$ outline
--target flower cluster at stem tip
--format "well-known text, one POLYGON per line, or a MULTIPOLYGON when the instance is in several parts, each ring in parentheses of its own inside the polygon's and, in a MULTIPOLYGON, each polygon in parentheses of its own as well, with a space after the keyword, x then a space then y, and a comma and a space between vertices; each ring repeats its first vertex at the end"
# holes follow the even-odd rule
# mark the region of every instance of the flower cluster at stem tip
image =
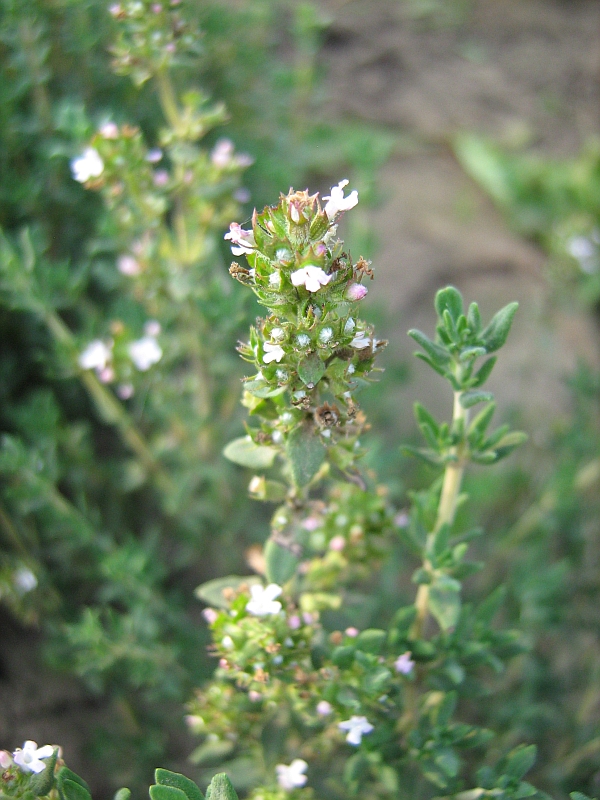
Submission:
POLYGON ((348 181, 343 180, 321 199, 318 193, 291 190, 281 197, 278 204, 253 213, 251 230, 234 221, 224 238, 230 242, 233 255, 246 257, 249 269, 233 261, 229 272, 234 278, 254 291, 260 303, 269 309, 269 314, 251 329, 249 342, 240 344, 239 350, 243 358, 255 365, 257 373, 246 380, 244 403, 253 413, 255 407, 276 409, 277 413, 259 414, 265 418, 261 430, 250 433, 256 444, 282 444, 298 428, 314 430, 328 446, 340 443, 348 450, 355 443, 362 424, 352 397, 352 390, 372 371, 374 358, 387 342, 375 339, 371 328, 357 317, 357 305, 366 295, 365 277, 372 277, 371 264, 361 257, 355 264, 337 237, 338 221, 343 213, 358 204, 358 191, 343 194, 348 181))

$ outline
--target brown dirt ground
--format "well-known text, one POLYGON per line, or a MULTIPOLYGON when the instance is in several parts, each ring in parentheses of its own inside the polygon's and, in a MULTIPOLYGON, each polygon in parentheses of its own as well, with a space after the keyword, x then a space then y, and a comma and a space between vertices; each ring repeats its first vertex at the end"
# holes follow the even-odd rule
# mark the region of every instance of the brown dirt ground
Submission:
MULTIPOLYGON (((508 143, 526 139, 537 154, 573 156, 588 137, 598 134, 600 118, 600 3, 590 0, 473 0, 451 21, 443 11, 460 5, 452 0, 437 3, 438 12, 418 19, 419 0, 358 0, 329 5, 334 21, 325 51, 330 101, 334 115, 373 123, 399 135, 399 143, 381 175, 382 206, 368 213, 382 246, 375 256, 376 279, 370 296, 390 310, 393 328, 384 332, 397 354, 407 357, 414 348, 404 333, 413 326, 431 333, 434 321, 432 303, 436 289, 448 283, 456 284, 468 301, 476 299, 488 314, 515 298, 521 303, 514 328, 491 382, 501 407, 524 399, 532 425, 546 425, 548 418, 568 408, 568 396, 562 382, 581 356, 598 363, 598 337, 592 320, 577 308, 556 307, 544 276, 544 253, 512 232, 500 213, 457 163, 450 146, 451 137, 462 130, 475 131, 508 143)), ((419 368, 403 400, 439 394, 438 379, 419 368)))

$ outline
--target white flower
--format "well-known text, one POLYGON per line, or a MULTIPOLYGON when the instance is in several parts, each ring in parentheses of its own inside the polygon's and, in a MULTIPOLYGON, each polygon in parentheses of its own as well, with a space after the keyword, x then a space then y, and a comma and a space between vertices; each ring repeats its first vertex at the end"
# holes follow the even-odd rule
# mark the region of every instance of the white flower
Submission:
POLYGON ((283 338, 285 333, 283 329, 280 327, 274 327, 271 331, 271 338, 275 341, 279 341, 283 338))
POLYGON ((233 649, 235 645, 233 640, 230 635, 226 635, 222 640, 221 642, 222 646, 226 649, 233 649))
POLYGON ((263 348, 264 350, 263 361, 268 364, 275 360, 278 364, 281 361, 285 354, 283 348, 279 345, 265 342, 263 348))
POLYGON ((24 771, 39 773, 45 769, 46 765, 42 760, 53 756, 54 748, 49 744, 38 749, 36 742, 29 740, 24 743, 23 748, 17 748, 13 754, 14 762, 24 771))
POLYGON ((396 671, 402 674, 407 675, 411 673, 416 663, 411 659, 412 651, 407 651, 398 657, 394 663, 396 671))
POLYGON ((308 766, 307 762, 302 759, 294 759, 289 766, 282 764, 276 765, 277 781, 280 788, 289 791, 304 786, 307 781, 307 776, 303 774, 306 770, 308 766))
POLYGON ((310 343, 310 336, 305 333, 299 333, 296 338, 296 342, 299 347, 303 348, 307 347, 310 343))
POLYGON ((330 327, 324 327, 320 332, 318 337, 320 342, 324 344, 330 341, 333 337, 333 329, 330 327))
POLYGON ((332 275, 328 275, 319 267, 312 265, 308 265, 291 273, 291 281, 294 286, 299 286, 304 285, 309 292, 315 292, 330 282, 332 275))
POLYGON ((140 371, 146 371, 161 359, 163 352, 155 338, 151 336, 145 336, 140 339, 131 342, 128 347, 128 352, 130 357, 136 368, 140 371))
POLYGON ((101 340, 92 340, 80 355, 78 359, 79 366, 83 369, 91 369, 102 370, 106 368, 112 357, 112 349, 101 340))
POLYGON ((365 349, 371 345, 371 339, 367 332, 363 331, 359 331, 350 343, 350 345, 356 349, 365 349))
POLYGON ((347 731, 346 741, 350 744, 357 746, 362 742, 362 736, 370 733, 374 730, 374 726, 370 724, 365 716, 359 716, 353 715, 349 720, 339 723, 338 728, 343 731, 347 731))
POLYGON ((586 273, 590 274, 597 270, 596 255, 596 249, 593 242, 588 238, 584 236, 574 236, 567 242, 567 250, 579 263, 581 269, 586 273))
POLYGON ((230 232, 224 235, 224 240, 230 240, 234 246, 231 247, 232 253, 237 256, 251 253, 255 250, 255 246, 254 236, 252 231, 247 231, 242 229, 239 223, 233 222, 230 225, 230 232))
POLYGON ((251 599, 246 605, 246 610, 251 614, 258 616, 265 616, 279 613, 282 607, 281 603, 275 599, 282 594, 282 588, 276 584, 269 584, 266 588, 260 585, 255 584, 250 587, 251 599))
POLYGON ((348 185, 349 181, 347 179, 339 182, 339 184, 331 188, 331 195, 322 199, 328 201, 324 209, 329 220, 333 220, 337 215, 356 206, 358 202, 358 193, 355 189, 345 198, 343 189, 348 185))
POLYGON ((37 587, 38 583, 37 577, 35 575, 31 570, 25 567, 22 567, 15 572, 13 576, 13 581, 18 590, 23 593, 27 593, 33 590, 37 587))
POLYGON ((81 156, 72 160, 70 165, 73 177, 76 181, 83 183, 87 182, 90 178, 100 176, 104 169, 104 163, 96 149, 88 147, 81 156))

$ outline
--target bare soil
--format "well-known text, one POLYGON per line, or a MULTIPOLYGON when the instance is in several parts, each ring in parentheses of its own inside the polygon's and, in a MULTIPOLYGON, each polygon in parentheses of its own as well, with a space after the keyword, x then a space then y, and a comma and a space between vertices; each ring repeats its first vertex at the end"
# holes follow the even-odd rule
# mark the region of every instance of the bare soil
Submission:
MULTIPOLYGON (((458 287, 468 301, 476 299, 489 314, 512 299, 521 302, 513 332, 491 382, 501 407, 524 400, 531 424, 545 426, 549 417, 569 408, 563 378, 574 369, 579 356, 598 363, 598 336, 592 320, 583 311, 553 302, 545 273, 544 253, 512 232, 498 210, 458 165, 449 143, 459 131, 474 131, 504 142, 527 141, 535 153, 566 157, 576 154, 585 140, 600 131, 600 4, 594 0, 479 0, 470 3, 438 2, 436 13, 419 16, 423 1, 359 0, 329 7, 335 18, 325 50, 330 102, 334 115, 380 125, 397 134, 399 143, 381 175, 382 205, 368 214, 381 242, 374 259, 376 278, 371 295, 391 313, 393 328, 384 332, 398 356, 407 356, 414 349, 405 331, 413 326, 432 332, 434 291, 450 282, 458 287)), ((438 381, 419 369, 404 398, 437 395, 438 381)))

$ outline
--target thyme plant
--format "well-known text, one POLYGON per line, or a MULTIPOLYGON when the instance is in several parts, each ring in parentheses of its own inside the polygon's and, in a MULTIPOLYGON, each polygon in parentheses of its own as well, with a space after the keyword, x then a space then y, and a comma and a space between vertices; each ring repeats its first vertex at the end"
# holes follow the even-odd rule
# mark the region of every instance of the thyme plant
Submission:
POLYGON ((427 446, 412 452, 443 470, 428 490, 413 493, 410 514, 397 514, 360 464, 367 421, 356 400, 356 391, 374 378, 376 355, 385 346, 358 314, 373 269, 361 256, 355 263, 336 235, 339 218, 359 202, 356 191, 346 195, 344 180, 325 197, 291 190, 275 205, 253 215, 251 230, 232 222, 228 235, 235 256, 245 255, 248 267, 234 261, 231 276, 252 290, 267 310, 238 349, 255 370, 245 381, 242 404, 250 411, 246 435, 228 444, 226 457, 256 471, 249 484, 250 496, 277 504, 263 553, 251 560, 259 575, 218 579, 199 587, 219 664, 213 681, 197 693, 187 721, 205 740, 192 757, 199 765, 217 762, 256 797, 282 797, 287 794, 398 796, 526 797, 540 794, 522 778, 533 762, 536 748, 521 746, 477 770, 472 765, 491 740, 491 732, 460 720, 461 702, 484 694, 484 668, 496 670, 521 647, 516 632, 498 630, 491 624, 502 598, 498 591, 476 607, 462 602, 462 581, 479 567, 467 560, 468 541, 479 531, 462 531, 454 524, 467 464, 495 464, 523 441, 524 435, 504 427, 489 431, 495 404, 484 386, 510 330, 517 303, 509 304, 483 325, 476 302, 464 309, 461 294, 452 286, 437 292, 435 303, 438 319, 434 340, 417 330, 409 332, 422 349, 417 355, 449 383, 453 399, 453 420, 439 423, 420 403, 414 409, 427 446), (371 570, 391 539, 399 536, 417 559, 415 601, 390 613, 384 627, 331 629, 332 611, 348 605, 357 578, 371 570))

